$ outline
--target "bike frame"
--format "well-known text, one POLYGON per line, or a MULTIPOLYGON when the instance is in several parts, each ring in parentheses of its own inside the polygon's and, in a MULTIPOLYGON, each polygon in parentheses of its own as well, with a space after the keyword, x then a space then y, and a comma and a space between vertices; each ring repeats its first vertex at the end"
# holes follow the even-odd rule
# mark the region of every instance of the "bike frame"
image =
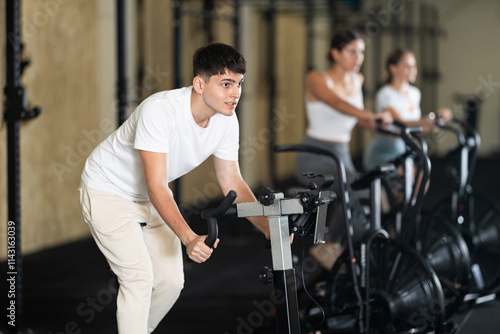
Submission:
MULTIPOLYGON (((261 216, 269 218, 270 235, 273 270, 272 278, 274 286, 274 295, 276 310, 276 325, 278 334, 301 334, 295 270, 293 266, 290 237, 289 215, 304 214, 305 203, 311 197, 299 196, 295 198, 285 198, 283 193, 271 193, 272 199, 266 204, 256 202, 236 204, 236 209, 230 207, 236 196, 235 192, 231 190, 218 208, 202 211, 202 217, 208 219, 209 233, 205 244, 212 247, 217 237, 217 218, 222 216, 235 214, 239 217, 254 217, 261 216)), ((315 228, 314 243, 324 243, 324 231, 326 220, 327 204, 333 203, 334 193, 327 189, 320 189, 318 196, 313 201, 317 211, 315 228)))

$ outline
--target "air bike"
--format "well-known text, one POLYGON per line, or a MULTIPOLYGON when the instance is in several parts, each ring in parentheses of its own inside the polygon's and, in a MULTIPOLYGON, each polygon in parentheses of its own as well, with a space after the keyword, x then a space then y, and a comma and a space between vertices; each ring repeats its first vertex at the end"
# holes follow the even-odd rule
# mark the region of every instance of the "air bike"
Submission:
POLYGON ((236 191, 230 191, 218 207, 214 209, 206 209, 201 212, 201 217, 207 220, 208 228, 208 236, 204 242, 212 248, 218 236, 218 229, 217 218, 224 216, 233 215, 240 217, 265 216, 269 218, 271 248, 273 269, 261 273, 261 278, 273 282, 274 286, 274 297, 279 296, 279 303, 275 301, 276 325, 276 333, 281 334, 301 334, 295 272, 293 267, 290 240, 290 233, 300 235, 313 234, 315 243, 322 243, 324 239, 324 232, 328 205, 335 201, 336 195, 330 188, 334 181, 334 177, 310 174, 310 179, 323 178, 323 184, 318 187, 315 183, 311 183, 310 189, 298 190, 295 197, 285 198, 283 193, 275 192, 268 188, 263 189, 257 196, 259 202, 232 204, 237 196, 236 191))
MULTIPOLYGON (((323 333, 443 333, 447 330, 445 306, 445 294, 439 277, 425 256, 431 254, 435 257, 444 256, 446 262, 449 255, 445 246, 444 255, 439 252, 443 249, 428 250, 423 253, 416 248, 417 214, 420 208, 424 194, 424 187, 413 188, 416 192, 408 207, 403 212, 401 230, 397 238, 391 238, 381 221, 380 199, 381 187, 381 179, 394 172, 395 164, 379 166, 351 184, 352 190, 370 189, 370 210, 368 227, 359 239, 352 237, 360 231, 353 231, 351 221, 351 205, 347 189, 345 167, 338 157, 327 151, 304 145, 284 145, 275 147, 275 151, 281 152, 290 151, 312 153, 331 157, 338 165, 342 205, 346 219, 346 250, 337 260, 322 282, 314 282, 321 307, 313 306, 301 311, 302 323, 317 327, 323 333)), ((394 132, 406 139, 413 150, 421 153, 421 148, 412 136, 422 129, 416 128, 408 128, 396 122, 398 130, 394 132)), ((417 171, 424 185, 430 174, 430 162, 426 156, 421 155, 422 160, 417 171)))
POLYGON ((432 211, 432 215, 428 215, 426 220, 423 220, 423 234, 435 234, 438 226, 443 222, 456 228, 463 239, 470 254, 468 279, 464 282, 465 294, 462 301, 476 304, 495 299, 500 283, 500 208, 498 204, 474 191, 471 182, 477 159, 481 139, 478 133, 473 127, 457 118, 454 118, 449 122, 439 128, 453 133, 458 141, 458 145, 447 154, 446 159, 448 163, 446 171, 452 176, 455 186, 451 194, 438 204, 432 211))
MULTIPOLYGON (((437 274, 443 289, 445 305, 445 319, 449 319, 461 305, 467 289, 467 285, 470 275, 470 255, 465 241, 456 227, 448 221, 441 219, 435 219, 430 223, 428 218, 433 216, 435 212, 423 212, 421 208, 426 185, 429 178, 431 165, 427 153, 427 144, 419 135, 421 129, 417 127, 408 127, 396 120, 391 127, 378 130, 382 133, 402 138, 406 145, 406 152, 392 163, 402 167, 403 172, 403 179, 402 183, 403 201, 390 212, 384 216, 383 226, 392 231, 391 236, 416 249, 437 274), (403 229, 409 230, 404 234, 403 229)), ((389 178, 384 178, 384 183, 387 189, 387 194, 392 194, 391 181, 395 176, 390 174, 389 178)), ((453 330, 453 325, 450 321, 447 325, 448 330, 453 330)))

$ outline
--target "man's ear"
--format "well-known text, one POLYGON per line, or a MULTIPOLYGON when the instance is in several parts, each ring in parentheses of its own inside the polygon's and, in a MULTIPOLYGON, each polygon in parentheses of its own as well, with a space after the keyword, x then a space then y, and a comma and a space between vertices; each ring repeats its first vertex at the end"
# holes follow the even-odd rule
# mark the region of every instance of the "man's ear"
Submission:
POLYGON ((198 95, 201 95, 203 91, 205 83, 204 79, 200 76, 198 75, 193 78, 193 88, 198 95))

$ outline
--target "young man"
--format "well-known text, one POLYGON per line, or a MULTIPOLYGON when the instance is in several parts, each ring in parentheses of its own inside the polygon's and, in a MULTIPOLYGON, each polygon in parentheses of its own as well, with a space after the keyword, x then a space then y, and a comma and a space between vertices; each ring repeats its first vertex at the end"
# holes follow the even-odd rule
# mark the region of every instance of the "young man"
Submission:
MULTIPOLYGON (((241 93, 241 87, 246 71, 246 63, 242 55, 231 46, 216 43, 198 49, 193 56, 193 86, 156 93, 142 102, 126 122, 97 147, 88 158, 82 176, 80 195, 83 216, 98 246, 108 261, 120 284, 117 300, 117 314, 118 330, 120 334, 134 334, 151 333, 177 300, 184 282, 181 242, 186 246, 188 256, 196 263, 205 262, 214 251, 204 244, 205 236, 197 235, 184 220, 168 187, 168 183, 186 174, 212 155, 219 184, 225 195, 232 189, 239 193, 236 202, 252 202, 256 200, 250 188, 242 178, 238 163, 239 127, 235 112, 241 93)), ((269 239, 268 219, 259 217, 250 220, 269 239)))

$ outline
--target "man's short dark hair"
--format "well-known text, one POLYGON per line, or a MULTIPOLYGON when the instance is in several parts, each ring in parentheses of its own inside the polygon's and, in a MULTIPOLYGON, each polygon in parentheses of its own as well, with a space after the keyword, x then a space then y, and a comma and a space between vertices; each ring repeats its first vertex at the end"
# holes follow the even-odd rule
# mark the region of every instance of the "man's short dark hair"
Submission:
POLYGON ((193 56, 193 76, 199 75, 207 80, 214 75, 221 75, 229 71, 239 74, 246 74, 246 62, 244 58, 238 50, 232 46, 220 43, 212 43, 196 50, 193 56))

